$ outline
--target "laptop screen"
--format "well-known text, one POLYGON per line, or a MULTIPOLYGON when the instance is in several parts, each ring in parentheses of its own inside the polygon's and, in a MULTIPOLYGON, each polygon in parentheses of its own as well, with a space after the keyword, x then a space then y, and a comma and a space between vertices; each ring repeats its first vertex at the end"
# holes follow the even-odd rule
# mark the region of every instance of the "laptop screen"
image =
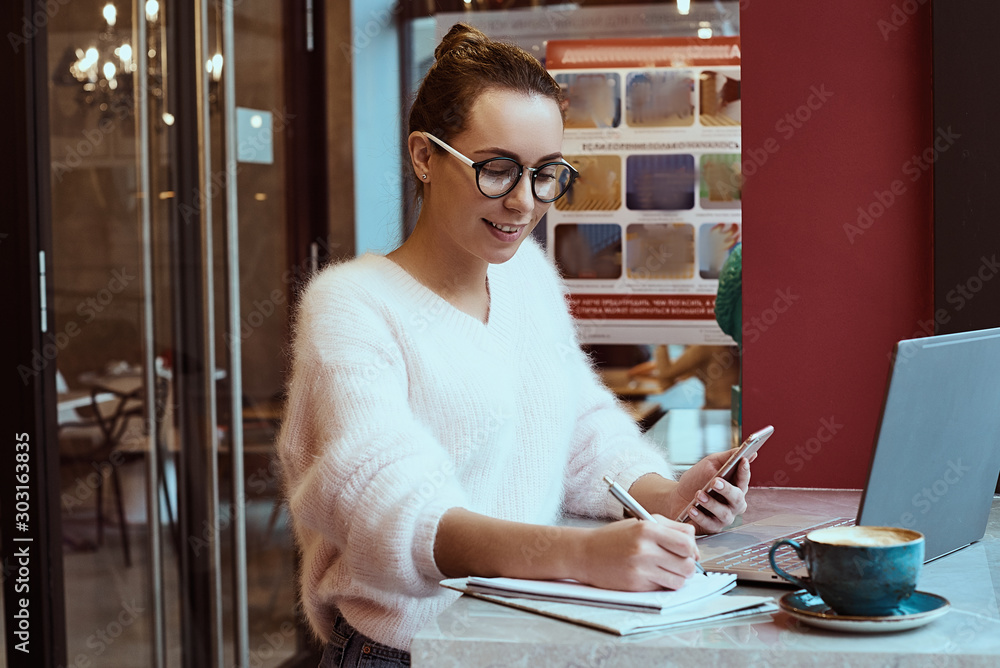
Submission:
POLYGON ((895 346, 891 371, 858 520, 858 524, 897 526, 915 529, 925 535, 925 560, 934 559, 983 538, 1000 467, 1000 328, 899 341, 895 346))

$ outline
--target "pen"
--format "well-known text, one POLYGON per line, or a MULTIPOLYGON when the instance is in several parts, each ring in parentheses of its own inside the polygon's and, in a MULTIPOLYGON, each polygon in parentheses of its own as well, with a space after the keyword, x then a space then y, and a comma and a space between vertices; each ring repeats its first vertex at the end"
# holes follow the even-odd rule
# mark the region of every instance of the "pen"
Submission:
MULTIPOLYGON (((604 476, 603 480, 608 484, 610 493, 631 513, 637 518, 641 520, 652 521, 656 521, 654 517, 646 510, 622 487, 608 476, 604 476)), ((695 564, 698 572, 704 574, 705 570, 696 560, 695 564)))

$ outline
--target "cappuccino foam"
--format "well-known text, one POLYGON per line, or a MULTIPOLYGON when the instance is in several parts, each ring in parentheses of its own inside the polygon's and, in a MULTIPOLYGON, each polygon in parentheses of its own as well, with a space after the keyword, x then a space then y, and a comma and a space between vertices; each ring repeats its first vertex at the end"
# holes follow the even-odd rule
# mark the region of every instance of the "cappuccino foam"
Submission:
POLYGON ((921 534, 912 530, 890 527, 875 527, 855 526, 853 527, 835 527, 813 531, 806 536, 810 541, 831 545, 866 547, 887 547, 909 543, 922 538, 921 534))

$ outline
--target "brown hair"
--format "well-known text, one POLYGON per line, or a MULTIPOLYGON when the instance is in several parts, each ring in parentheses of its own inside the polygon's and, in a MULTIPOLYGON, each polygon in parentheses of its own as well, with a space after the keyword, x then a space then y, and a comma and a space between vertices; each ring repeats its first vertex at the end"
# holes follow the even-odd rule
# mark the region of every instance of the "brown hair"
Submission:
MULTIPOLYGON (((565 121, 564 96, 562 89, 537 59, 516 45, 492 40, 479 30, 466 24, 458 23, 452 27, 435 50, 435 62, 422 81, 410 110, 408 132, 423 131, 428 132, 445 141, 462 131, 470 109, 484 91, 498 89, 551 98, 557 104, 565 121)), ((416 179, 417 199, 422 196, 423 184, 416 179)))

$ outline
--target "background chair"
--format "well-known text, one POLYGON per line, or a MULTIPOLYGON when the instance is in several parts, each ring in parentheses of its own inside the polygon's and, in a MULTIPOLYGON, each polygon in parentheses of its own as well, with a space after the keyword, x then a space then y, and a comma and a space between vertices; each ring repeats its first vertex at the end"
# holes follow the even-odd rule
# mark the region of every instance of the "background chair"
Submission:
MULTIPOLYGON (((57 370, 56 383, 58 398, 58 431, 60 466, 73 474, 83 469, 86 473, 75 476, 75 484, 69 495, 77 494, 76 500, 82 503, 82 492, 94 492, 96 497, 97 545, 103 544, 104 513, 103 490, 105 482, 110 479, 113 486, 117 518, 121 535, 125 566, 131 566, 130 548, 119 473, 113 455, 116 433, 120 436, 130 419, 141 415, 126 397, 120 397, 110 392, 96 390, 71 390, 61 372, 57 370), (92 483, 95 473, 99 478, 92 483)), ((93 544, 64 537, 67 542, 77 549, 90 549, 93 544)))

